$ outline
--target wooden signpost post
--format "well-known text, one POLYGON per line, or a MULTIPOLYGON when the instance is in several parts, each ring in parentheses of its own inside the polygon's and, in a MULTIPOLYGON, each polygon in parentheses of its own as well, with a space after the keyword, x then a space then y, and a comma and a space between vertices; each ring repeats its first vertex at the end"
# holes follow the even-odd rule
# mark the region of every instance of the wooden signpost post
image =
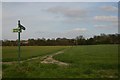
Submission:
POLYGON ((18 33, 18 62, 20 65, 20 32, 21 34, 22 30, 25 30, 25 27, 20 24, 20 20, 18 20, 18 28, 13 29, 14 34, 15 33, 18 33))

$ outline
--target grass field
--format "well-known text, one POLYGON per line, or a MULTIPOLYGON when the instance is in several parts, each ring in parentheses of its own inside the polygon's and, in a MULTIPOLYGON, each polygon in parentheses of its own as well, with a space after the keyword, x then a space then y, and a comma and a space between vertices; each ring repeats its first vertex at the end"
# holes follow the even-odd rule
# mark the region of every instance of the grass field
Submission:
MULTIPOLYGON (((22 46, 21 49, 21 60, 23 60, 34 57, 39 56, 43 56, 44 55, 53 53, 64 49, 68 47, 62 46, 29 46, 25 47, 27 46, 22 46)), ((3 50, 2 54, 3 52, 2 57, 3 55, 2 61, 14 61, 18 60, 18 47, 2 47, 2 52, 3 50)))
MULTIPOLYGON (((47 54, 51 54, 60 50, 65 49, 66 49, 64 53, 54 56, 55 59, 60 61, 65 62, 69 64, 69 66, 60 66, 56 64, 44 64, 40 63, 40 59, 33 60, 24 62, 19 65, 17 63, 15 64, 10 65, 6 64, 3 64, 3 78, 117 78, 118 76, 118 45, 89 45, 85 46, 81 46, 67 47, 63 46, 55 47, 43 47, 45 46, 40 47, 36 46, 30 47, 23 47, 22 50, 22 54, 24 53, 23 59, 35 56, 43 56, 47 54), (28 53, 29 51, 29 55, 28 53)), ((16 50, 16 47, 3 47, 3 60, 6 61, 12 61, 17 59, 17 52, 13 50, 16 50), (12 56, 13 55, 15 56, 12 56), (12 59, 13 58, 15 59, 12 59)))

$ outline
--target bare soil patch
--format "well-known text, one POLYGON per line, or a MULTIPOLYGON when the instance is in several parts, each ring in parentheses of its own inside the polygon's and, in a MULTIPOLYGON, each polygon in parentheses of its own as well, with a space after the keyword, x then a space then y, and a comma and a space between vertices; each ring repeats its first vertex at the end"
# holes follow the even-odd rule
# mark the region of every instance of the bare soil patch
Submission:
POLYGON ((59 52, 49 55, 42 57, 42 59, 41 63, 43 63, 50 64, 48 63, 57 64, 61 66, 64 65, 66 66, 70 64, 63 62, 62 62, 54 59, 53 56, 63 53, 65 52, 63 51, 59 51, 59 52))

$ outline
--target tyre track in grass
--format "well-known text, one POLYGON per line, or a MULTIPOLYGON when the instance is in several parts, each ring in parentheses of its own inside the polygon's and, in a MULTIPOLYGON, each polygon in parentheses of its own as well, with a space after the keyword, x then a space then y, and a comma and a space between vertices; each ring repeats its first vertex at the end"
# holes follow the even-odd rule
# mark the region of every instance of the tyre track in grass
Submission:
POLYGON ((56 64, 62 66, 68 66, 70 64, 63 62, 59 61, 54 59, 53 57, 59 54, 65 53, 64 52, 64 50, 63 50, 61 51, 60 51, 56 53, 42 57, 42 59, 41 63, 50 64, 56 64))
MULTIPOLYGON (((59 54, 65 53, 63 52, 68 49, 63 49, 65 50, 62 50, 52 54, 43 56, 43 57, 40 56, 31 58, 29 59, 20 61, 20 63, 22 63, 28 61, 35 60, 36 59, 40 59, 40 63, 47 64, 56 64, 60 66, 68 66, 70 64, 63 62, 59 61, 54 59, 53 57, 59 54)), ((0 64, 5 64, 9 65, 18 63, 18 61, 13 61, 11 62, 0 62, 0 64)))

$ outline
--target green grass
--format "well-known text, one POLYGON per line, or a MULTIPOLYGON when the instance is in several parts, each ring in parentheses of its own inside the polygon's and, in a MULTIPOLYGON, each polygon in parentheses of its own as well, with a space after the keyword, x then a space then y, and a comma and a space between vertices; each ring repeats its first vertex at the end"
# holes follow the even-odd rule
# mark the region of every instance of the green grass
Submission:
POLYGON ((72 64, 72 66, 77 68, 80 67, 78 68, 83 69, 82 72, 83 70, 83 74, 87 74, 88 76, 91 75, 97 76, 110 77, 115 77, 118 72, 117 73, 118 67, 118 45, 95 45, 91 46, 83 46, 71 47, 71 49, 66 51, 64 52, 66 53, 60 54, 54 57, 56 59, 60 61, 65 62, 72 64))
MULTIPOLYGON (((28 61, 20 64, 21 65, 16 64, 10 65, 3 65, 3 78, 38 78, 117 78, 118 76, 118 45, 92 45, 88 46, 79 46, 68 48, 65 52, 65 53, 57 55, 54 57, 55 59, 71 64, 68 66, 61 66, 54 64, 42 64, 40 63, 40 59, 28 61)), ((36 48, 38 49, 40 48, 34 47, 36 50, 36 48)), ((54 48, 56 48, 55 46, 54 48)), ((45 53, 44 55, 46 55, 45 53)))
MULTIPOLYGON (((50 54, 56 52, 60 50, 62 50, 68 47, 62 46, 22 46, 21 49, 21 60, 22 60, 34 57, 41 56, 48 54, 50 54)), ((14 61, 18 60, 18 47, 17 46, 15 47, 2 47, 2 61, 14 61)))
POLYGON ((94 63, 93 64, 99 63, 104 64, 108 63, 111 64, 116 63, 114 64, 118 63, 118 46, 116 45, 95 45, 91 46, 84 46, 72 47, 68 50, 66 51, 62 54, 60 54, 54 57, 54 58, 59 60, 62 61, 70 63, 79 64, 77 63, 87 64, 92 63, 90 64, 94 63))

